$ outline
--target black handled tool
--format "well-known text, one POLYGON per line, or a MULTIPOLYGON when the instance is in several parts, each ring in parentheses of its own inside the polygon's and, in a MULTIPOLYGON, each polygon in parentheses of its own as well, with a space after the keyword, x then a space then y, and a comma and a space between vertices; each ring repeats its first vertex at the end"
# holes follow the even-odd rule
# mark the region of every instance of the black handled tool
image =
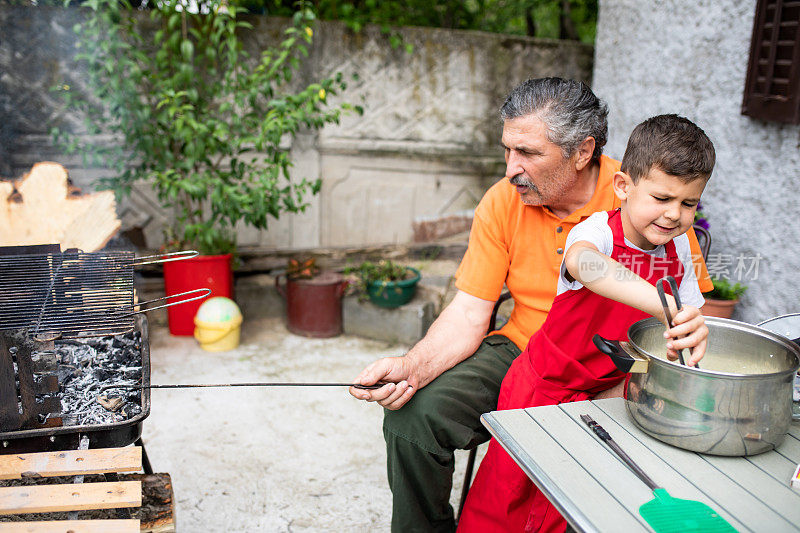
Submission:
MULTIPOLYGON (((666 276, 658 281, 656 285, 666 318, 668 327, 674 326, 664 290, 664 283, 669 284, 671 291, 676 303, 678 313, 682 310, 682 306, 676 281, 672 276, 666 276)), ((686 365, 683 353, 683 349, 678 351, 679 360, 682 365, 686 365)), ((695 363, 695 368, 699 368, 699 364, 695 363)))
POLYGON ((589 426, 599 438, 605 442, 634 472, 652 491, 660 487, 619 447, 604 428, 587 414, 580 415, 581 420, 589 426))

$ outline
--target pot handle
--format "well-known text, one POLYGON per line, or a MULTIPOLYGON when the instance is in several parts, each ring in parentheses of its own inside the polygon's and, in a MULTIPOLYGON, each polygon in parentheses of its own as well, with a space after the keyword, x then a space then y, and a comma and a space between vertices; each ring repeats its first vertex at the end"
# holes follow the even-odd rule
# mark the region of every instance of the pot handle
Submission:
POLYGON ((650 360, 631 350, 627 349, 628 344, 606 339, 598 334, 595 334, 592 339, 596 347, 603 353, 609 356, 616 367, 621 371, 625 373, 647 373, 650 360))
POLYGON ((341 298, 342 297, 343 297, 349 285, 350 284, 348 280, 343 280, 345 281, 342 281, 337 290, 337 296, 341 298))

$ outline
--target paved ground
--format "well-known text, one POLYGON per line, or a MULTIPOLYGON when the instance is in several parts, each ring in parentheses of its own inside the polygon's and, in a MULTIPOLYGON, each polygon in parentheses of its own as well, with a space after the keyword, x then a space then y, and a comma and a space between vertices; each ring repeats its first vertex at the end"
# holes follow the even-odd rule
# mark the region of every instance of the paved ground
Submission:
MULTIPOLYGON (((388 531, 391 513, 391 496, 385 476, 385 453, 381 430, 382 409, 355 400, 342 388, 236 388, 216 389, 153 390, 151 415, 145 420, 143 437, 155 471, 171 473, 175 492, 178 532, 211 531, 388 531)), ((409 347, 345 336, 329 339, 308 339, 288 333, 280 319, 269 318, 245 322, 240 348, 226 353, 205 353, 192 338, 171 337, 156 317, 151 321, 152 383, 183 383, 255 381, 349 381, 368 363, 383 355, 400 355, 409 347)), ((453 503, 459 495, 466 453, 457 455, 457 471, 453 503)))

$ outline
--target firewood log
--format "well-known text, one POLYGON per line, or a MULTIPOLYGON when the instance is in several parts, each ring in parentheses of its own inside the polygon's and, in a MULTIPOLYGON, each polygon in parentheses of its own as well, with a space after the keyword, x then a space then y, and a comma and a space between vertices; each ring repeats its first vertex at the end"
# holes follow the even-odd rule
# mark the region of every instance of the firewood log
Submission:
POLYGON ((59 243, 62 249, 75 248, 88 252, 100 250, 116 233, 122 225, 117 217, 114 195, 110 190, 84 194, 70 184, 66 169, 57 163, 42 162, 34 165, 30 172, 17 181, 0 181, 0 246, 59 243))

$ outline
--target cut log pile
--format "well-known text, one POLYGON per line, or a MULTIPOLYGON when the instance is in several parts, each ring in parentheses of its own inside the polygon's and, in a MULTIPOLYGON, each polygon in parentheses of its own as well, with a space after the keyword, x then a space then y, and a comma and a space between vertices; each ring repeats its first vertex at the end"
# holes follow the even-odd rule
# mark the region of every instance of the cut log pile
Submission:
POLYGON ((70 183, 66 169, 57 163, 43 162, 34 165, 30 172, 17 181, 0 181, 0 246, 44 244, 59 243, 62 250, 76 248, 86 252, 98 251, 116 234, 121 224, 116 213, 116 205, 113 192, 107 191, 84 194, 70 183))

